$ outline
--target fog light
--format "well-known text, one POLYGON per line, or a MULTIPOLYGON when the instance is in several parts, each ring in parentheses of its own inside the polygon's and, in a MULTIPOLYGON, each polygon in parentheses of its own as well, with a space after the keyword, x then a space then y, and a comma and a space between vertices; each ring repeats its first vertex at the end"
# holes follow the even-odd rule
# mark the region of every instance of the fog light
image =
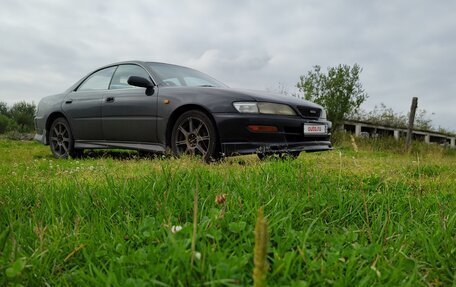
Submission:
POLYGON ((256 125, 249 125, 248 127, 249 131, 254 132, 278 132, 278 128, 275 126, 256 125))

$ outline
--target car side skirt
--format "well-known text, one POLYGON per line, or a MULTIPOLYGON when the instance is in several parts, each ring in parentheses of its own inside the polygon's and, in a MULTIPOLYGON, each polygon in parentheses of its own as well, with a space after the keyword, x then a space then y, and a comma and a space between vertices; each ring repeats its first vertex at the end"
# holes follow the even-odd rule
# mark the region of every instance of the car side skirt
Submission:
POLYGON ((76 140, 74 146, 77 149, 104 149, 117 148, 124 149, 141 150, 159 152, 165 152, 166 150, 165 146, 160 144, 142 143, 120 142, 98 141, 86 141, 76 140))

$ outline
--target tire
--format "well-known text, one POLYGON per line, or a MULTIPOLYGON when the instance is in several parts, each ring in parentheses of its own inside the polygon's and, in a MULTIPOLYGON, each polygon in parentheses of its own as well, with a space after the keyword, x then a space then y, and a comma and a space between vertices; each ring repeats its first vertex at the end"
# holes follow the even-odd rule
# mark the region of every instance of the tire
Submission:
POLYGON ((299 157, 300 153, 299 151, 291 151, 293 152, 274 153, 258 153, 257 155, 260 160, 276 159, 285 160, 290 159, 288 160, 293 160, 299 157))
POLYGON ((217 135, 215 127, 211 119, 203 112, 196 110, 191 110, 182 114, 176 121, 173 127, 171 137, 171 148, 174 155, 179 156, 183 154, 189 154, 193 156, 201 156, 205 162, 209 162, 217 160, 219 157, 217 135))
POLYGON ((83 149, 74 149, 74 139, 68 122, 65 118, 61 117, 54 120, 50 128, 49 133, 49 138, 50 148, 52 153, 55 158, 67 158, 71 157, 75 158, 82 157, 83 153, 83 149))

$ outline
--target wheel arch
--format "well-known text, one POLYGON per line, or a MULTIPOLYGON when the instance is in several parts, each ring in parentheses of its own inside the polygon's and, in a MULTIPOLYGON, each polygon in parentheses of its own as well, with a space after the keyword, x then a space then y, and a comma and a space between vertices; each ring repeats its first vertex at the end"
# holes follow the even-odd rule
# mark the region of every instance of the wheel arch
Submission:
POLYGON ((216 138, 217 136, 216 142, 219 147, 220 147, 220 140, 218 128, 215 120, 213 116, 209 111, 209 110, 204 107, 200 105, 194 104, 187 104, 182 106, 181 106, 174 110, 170 116, 167 123, 166 132, 166 147, 170 148, 171 146, 171 140, 172 130, 175 123, 179 117, 180 116, 187 111, 196 110, 200 111, 207 115, 212 122, 214 126, 216 133, 216 138))
MULTIPOLYGON (((45 125, 46 135, 46 141, 48 145, 49 143, 49 139, 50 129, 52 124, 56 119, 62 117, 66 119, 69 125, 69 123, 67 118, 62 112, 56 111, 56 112, 52 112, 47 118, 45 125)), ((71 130, 71 125, 70 128, 71 130)))

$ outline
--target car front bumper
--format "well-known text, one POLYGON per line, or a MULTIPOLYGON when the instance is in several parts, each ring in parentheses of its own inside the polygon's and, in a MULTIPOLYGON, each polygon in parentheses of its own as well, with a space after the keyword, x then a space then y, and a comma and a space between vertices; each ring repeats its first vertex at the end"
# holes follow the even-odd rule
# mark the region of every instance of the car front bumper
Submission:
POLYGON ((331 150, 332 146, 330 140, 330 131, 332 126, 331 122, 324 120, 313 120, 296 117, 269 115, 229 113, 214 113, 213 115, 217 125, 222 152, 227 155, 256 153, 273 152, 280 152, 303 151, 310 152, 331 150), (304 135, 304 123, 308 123, 323 124, 327 126, 328 134, 324 135, 304 135), (277 127, 278 132, 252 132, 246 127, 250 125, 264 125, 277 127))
POLYGON ((34 140, 46 145, 48 144, 47 139, 46 131, 45 126, 45 121, 44 117, 39 117, 35 116, 34 121, 35 129, 36 133, 34 137, 34 140))

